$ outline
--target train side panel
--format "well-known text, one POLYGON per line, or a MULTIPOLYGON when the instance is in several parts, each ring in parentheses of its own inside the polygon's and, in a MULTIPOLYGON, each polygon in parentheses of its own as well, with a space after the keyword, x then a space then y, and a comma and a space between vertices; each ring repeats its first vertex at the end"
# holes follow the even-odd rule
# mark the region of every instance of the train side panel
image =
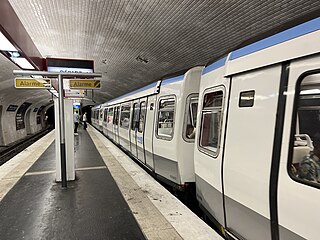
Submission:
MULTIPOLYGON (((223 200, 221 176, 222 161, 224 141, 223 137, 220 138, 219 146, 219 152, 213 153, 210 149, 210 144, 213 145, 209 138, 213 137, 209 135, 210 129, 207 127, 211 126, 210 119, 206 120, 207 116, 217 116, 219 113, 223 120, 220 127, 221 131, 219 135, 224 137, 225 127, 225 121, 227 114, 229 87, 229 78, 224 78, 225 66, 217 66, 217 69, 208 73, 204 73, 201 78, 201 83, 200 87, 198 112, 197 121, 196 141, 194 149, 195 175, 197 200, 198 200, 202 208, 206 209, 207 212, 212 221, 217 221, 220 225, 224 226, 224 219, 223 200), (215 96, 219 98, 219 94, 211 95, 217 93, 223 93, 222 104, 221 108, 217 107, 215 108, 208 106, 210 105, 205 106, 209 100, 208 96, 215 96), (212 215, 214 219, 211 218, 212 215)), ((204 71, 207 71, 206 67, 204 71)))
POLYGON ((224 163, 223 168, 223 178, 225 198, 225 205, 227 229, 236 235, 240 235, 245 239, 271 239, 269 201, 269 185, 273 148, 273 143, 275 132, 275 127, 278 98, 281 73, 281 65, 273 66, 237 75, 232 77, 226 138, 224 163))
POLYGON ((177 137, 176 128, 179 124, 177 117, 181 108, 180 103, 181 86, 183 80, 183 76, 179 76, 179 81, 172 82, 162 83, 160 92, 157 96, 155 129, 153 142, 154 158, 154 168, 157 175, 169 180, 169 181, 180 185, 181 181, 179 172, 177 156, 177 137))
POLYGON ((196 121, 199 91, 201 74, 204 67, 195 67, 186 72, 185 75, 184 80, 181 87, 182 89, 180 97, 179 110, 177 113, 177 123, 175 127, 175 132, 177 135, 177 154, 178 166, 180 174, 182 184, 190 182, 195 182, 194 163, 194 137, 196 130, 196 121))

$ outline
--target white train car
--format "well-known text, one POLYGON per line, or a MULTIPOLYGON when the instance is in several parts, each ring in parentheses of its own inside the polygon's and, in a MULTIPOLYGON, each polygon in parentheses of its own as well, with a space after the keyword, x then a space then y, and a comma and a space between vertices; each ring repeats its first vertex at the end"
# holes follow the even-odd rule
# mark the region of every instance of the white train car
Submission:
POLYGON ((197 123, 196 142, 194 152, 196 183, 196 193, 198 201, 209 217, 221 227, 222 232, 231 239, 255 239, 314 240, 319 239, 318 225, 320 192, 320 45, 320 17, 233 52, 226 57, 205 68, 201 79, 197 123))
POLYGON ((103 133, 115 142, 119 144, 155 174, 155 176, 170 185, 178 189, 183 190, 186 186, 195 182, 193 156, 194 135, 193 131, 196 125, 196 115, 200 78, 203 67, 194 67, 181 76, 163 80, 104 104, 103 107, 105 115, 103 126, 103 133))

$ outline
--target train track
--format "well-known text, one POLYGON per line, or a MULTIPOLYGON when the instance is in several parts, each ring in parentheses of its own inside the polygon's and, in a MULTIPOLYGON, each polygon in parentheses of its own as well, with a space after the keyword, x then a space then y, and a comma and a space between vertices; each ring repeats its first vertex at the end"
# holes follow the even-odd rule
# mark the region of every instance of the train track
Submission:
POLYGON ((50 128, 47 128, 38 133, 25 138, 10 145, 6 147, 2 150, 0 152, 0 166, 22 151, 29 146, 48 133, 52 130, 54 129, 50 128))

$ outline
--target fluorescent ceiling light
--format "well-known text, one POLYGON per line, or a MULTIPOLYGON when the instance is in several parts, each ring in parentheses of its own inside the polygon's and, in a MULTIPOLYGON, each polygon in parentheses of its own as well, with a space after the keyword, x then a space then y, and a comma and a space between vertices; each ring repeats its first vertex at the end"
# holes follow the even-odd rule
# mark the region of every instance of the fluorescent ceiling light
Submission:
POLYGON ((23 69, 35 69, 29 62, 27 59, 23 58, 11 58, 12 62, 13 61, 23 69))
POLYGON ((39 75, 31 75, 31 77, 36 79, 43 78, 45 78, 43 76, 39 75))
POLYGON ((5 36, 0 32, 0 50, 5 51, 18 51, 5 36))

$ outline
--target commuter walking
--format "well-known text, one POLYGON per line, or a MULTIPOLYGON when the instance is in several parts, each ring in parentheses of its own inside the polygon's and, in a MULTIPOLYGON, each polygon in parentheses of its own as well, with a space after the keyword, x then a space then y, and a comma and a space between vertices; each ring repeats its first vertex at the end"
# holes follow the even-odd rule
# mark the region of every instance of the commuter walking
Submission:
POLYGON ((84 126, 84 130, 86 130, 87 126, 87 113, 85 112, 82 119, 84 126))
POLYGON ((73 116, 74 124, 74 134, 77 135, 79 134, 77 132, 79 123, 79 118, 78 111, 76 110, 73 116))

